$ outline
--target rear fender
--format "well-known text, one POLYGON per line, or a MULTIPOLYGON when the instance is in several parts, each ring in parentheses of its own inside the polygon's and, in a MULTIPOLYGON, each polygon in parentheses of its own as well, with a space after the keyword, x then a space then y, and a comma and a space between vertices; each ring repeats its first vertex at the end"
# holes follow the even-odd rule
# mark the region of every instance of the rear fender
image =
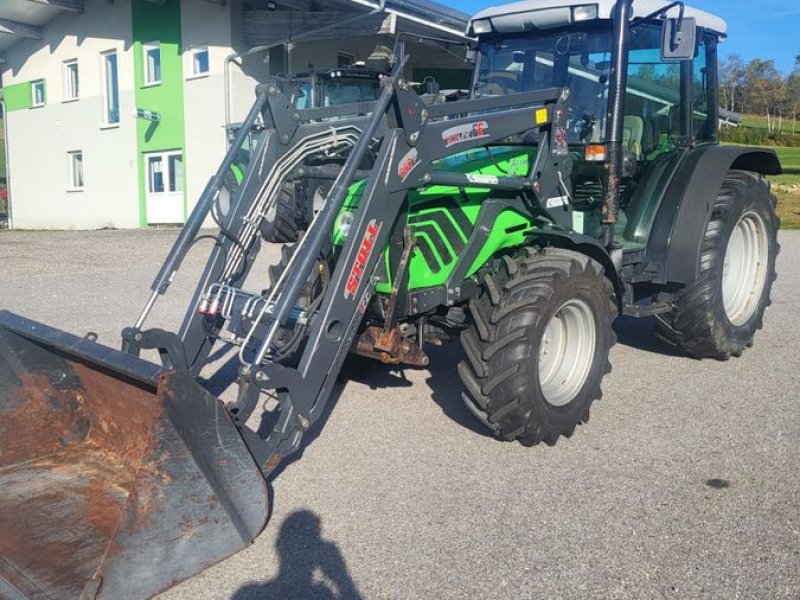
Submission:
POLYGON ((755 172, 764 175, 775 175, 783 173, 776 153, 770 149, 709 145, 697 148, 688 153, 679 165, 659 207, 648 242, 647 251, 648 271, 654 283, 662 284, 673 283, 689 285, 696 281, 699 274, 700 258, 704 233, 711 217, 711 211, 716 197, 729 171, 733 169, 755 172))

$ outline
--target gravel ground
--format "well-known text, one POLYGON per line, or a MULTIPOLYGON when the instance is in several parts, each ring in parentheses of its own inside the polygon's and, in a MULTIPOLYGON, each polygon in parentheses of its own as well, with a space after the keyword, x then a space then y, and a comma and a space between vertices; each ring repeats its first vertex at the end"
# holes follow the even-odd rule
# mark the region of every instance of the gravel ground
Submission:
MULTIPOLYGON (((274 480, 275 504, 272 522, 251 547, 162 595, 159 600, 359 598, 369 599, 522 598, 758 598, 769 600, 800 598, 800 416, 800 320, 797 316, 800 293, 800 232, 785 232, 773 305, 754 346, 740 359, 724 363, 676 357, 651 338, 652 322, 619 320, 620 343, 612 351, 613 372, 604 381, 605 398, 594 407, 591 421, 553 448, 502 443, 484 435, 461 402, 455 370, 461 352, 454 346, 432 353, 432 369, 398 371, 380 365, 335 390, 335 405, 320 436, 274 480)), ((0 306, 79 334, 96 330, 102 343, 117 346, 119 329, 133 322, 147 296, 150 280, 176 233, 168 231, 127 232, 0 232, 0 306)), ((205 254, 197 247, 175 284, 175 292, 161 303, 150 325, 176 327, 205 254)), ((269 247, 265 259, 275 259, 277 248, 269 247)))

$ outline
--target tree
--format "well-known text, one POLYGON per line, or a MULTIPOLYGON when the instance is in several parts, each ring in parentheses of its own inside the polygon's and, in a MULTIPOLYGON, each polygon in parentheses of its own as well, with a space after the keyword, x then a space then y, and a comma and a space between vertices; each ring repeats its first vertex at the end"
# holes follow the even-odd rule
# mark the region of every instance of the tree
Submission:
POLYGON ((719 72, 719 83, 723 108, 732 112, 736 112, 737 107, 742 108, 740 99, 742 95, 741 93, 744 86, 745 69, 745 65, 740 56, 736 54, 732 54, 720 63, 719 72))
POLYGON ((753 59, 745 68, 744 79, 744 106, 746 111, 766 115, 769 133, 780 133, 782 126, 782 122, 788 101, 787 80, 776 67, 774 60, 753 59))
POLYGON ((797 130, 796 126, 797 124, 798 109, 800 109, 800 52, 796 57, 794 67, 792 72, 787 79, 786 84, 786 90, 790 108, 792 121, 792 134, 795 134, 797 130))

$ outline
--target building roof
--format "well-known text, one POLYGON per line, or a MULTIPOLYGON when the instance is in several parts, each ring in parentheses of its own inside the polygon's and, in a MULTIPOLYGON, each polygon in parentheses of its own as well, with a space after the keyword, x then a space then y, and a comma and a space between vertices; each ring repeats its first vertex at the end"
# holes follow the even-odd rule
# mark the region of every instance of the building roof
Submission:
MULTIPOLYGON (((0 0, 0 57, 4 50, 23 39, 41 39, 43 26, 65 12, 83 13, 84 0, 0 0)), ((410 19, 432 25, 447 32, 459 34, 464 32, 469 21, 469 15, 430 0, 386 0, 386 11, 410 19)), ((325 4, 351 9, 365 9, 376 8, 380 3, 376 0, 338 0, 325 4)), ((298 5, 297 0, 286 1, 289 8, 298 5)), ((281 8, 282 1, 277 0, 278 8, 281 8)), ((225 0, 203 0, 218 2, 225 0)))
POLYGON ((296 40, 307 35, 315 35, 314 39, 340 38, 378 34, 406 34, 456 40, 465 39, 469 15, 429 0, 386 0, 383 11, 358 21, 357 31, 352 30, 351 18, 365 17, 380 7, 380 0, 281 0, 271 6, 263 0, 246 0, 244 16, 244 43, 249 48, 260 47, 291 39, 296 40))
POLYGON ((391 8, 395 7, 400 11, 423 19, 431 23, 462 32, 465 31, 470 19, 470 15, 430 0, 387 0, 387 8, 391 8))
MULTIPOLYGON (((578 6, 594 4, 598 6, 598 15, 600 19, 611 19, 616 0, 524 0, 522 1, 488 8, 476 14, 472 19, 475 20, 556 7, 578 6)), ((727 33, 727 25, 724 20, 712 14, 686 5, 684 16, 695 18, 699 27, 706 28, 722 35, 727 33)), ((633 0, 633 18, 645 17, 672 3, 663 0, 633 0)), ((669 17, 678 17, 679 11, 677 6, 667 12, 669 17)))
POLYGON ((83 12, 83 0, 1 0, 0 5, 0 56, 5 49, 23 39, 42 39, 41 27, 64 12, 83 12))

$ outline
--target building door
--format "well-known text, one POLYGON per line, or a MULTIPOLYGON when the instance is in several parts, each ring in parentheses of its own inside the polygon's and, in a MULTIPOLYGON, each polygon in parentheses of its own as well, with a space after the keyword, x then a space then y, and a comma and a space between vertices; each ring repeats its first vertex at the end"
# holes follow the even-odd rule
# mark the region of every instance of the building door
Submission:
POLYGON ((179 151, 146 154, 144 163, 146 183, 146 212, 148 224, 172 224, 184 222, 183 165, 183 156, 179 151))

